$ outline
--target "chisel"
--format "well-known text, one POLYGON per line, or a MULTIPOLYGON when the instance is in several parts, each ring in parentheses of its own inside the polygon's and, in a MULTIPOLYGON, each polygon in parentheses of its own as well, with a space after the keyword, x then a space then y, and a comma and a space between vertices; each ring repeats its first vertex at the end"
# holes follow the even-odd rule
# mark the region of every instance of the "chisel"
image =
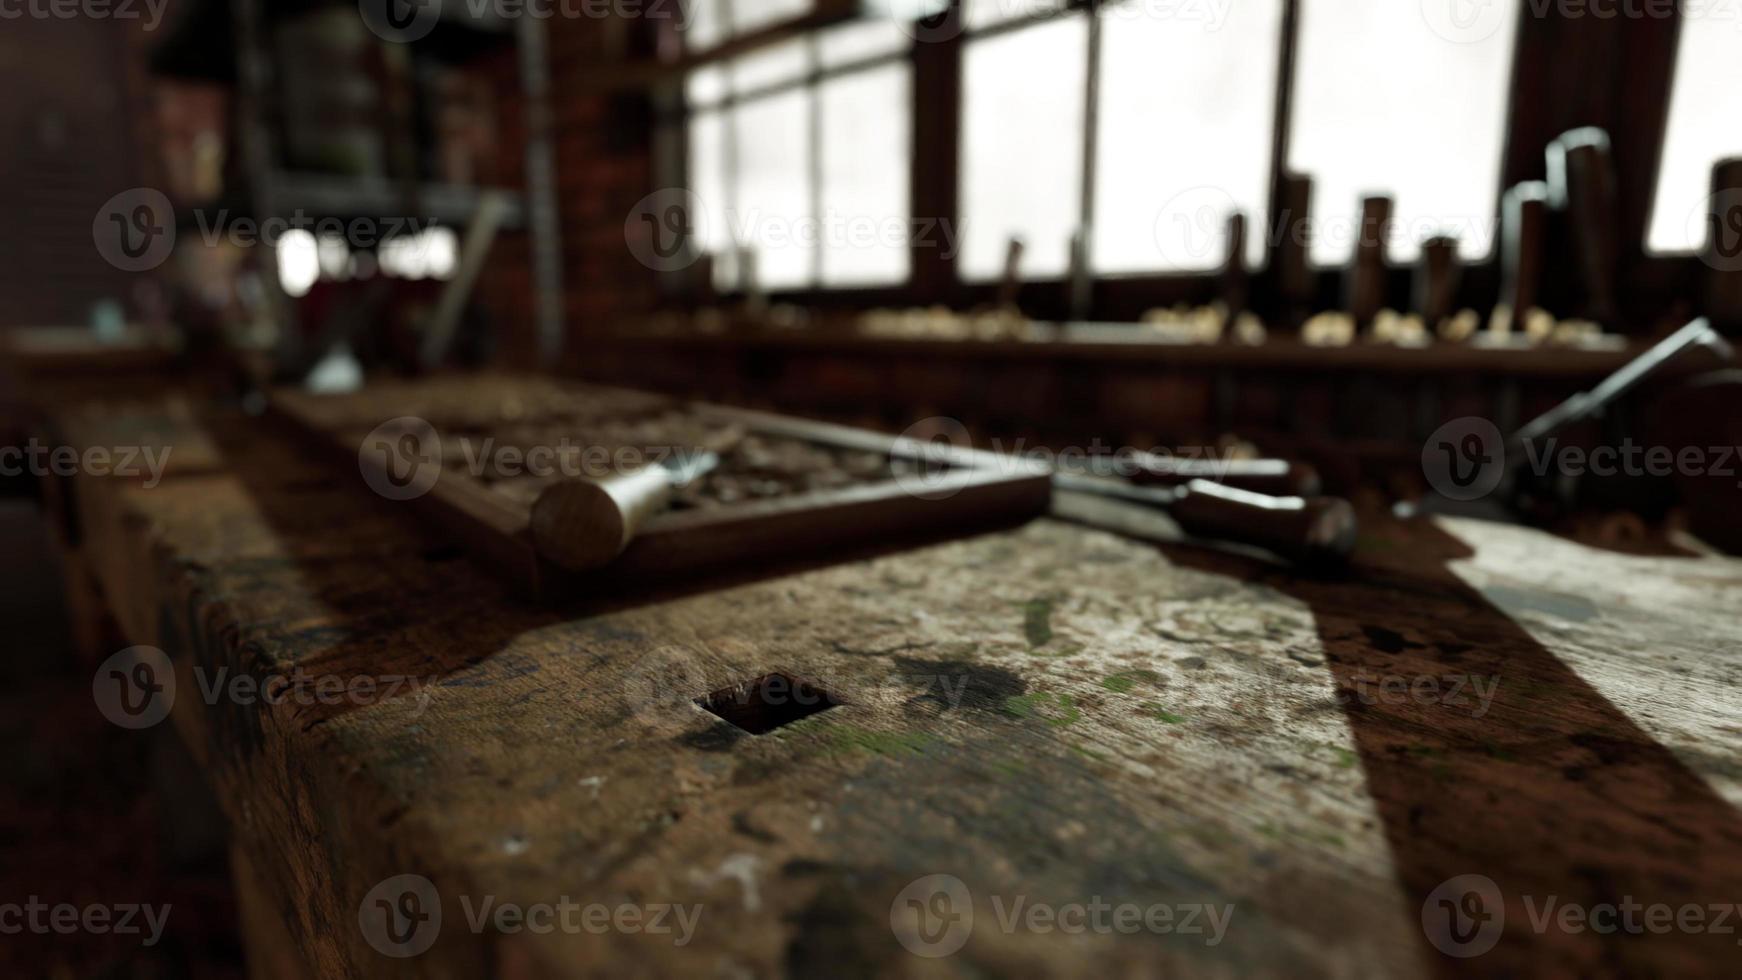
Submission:
POLYGON ((531 506, 531 534, 538 553, 555 564, 573 571, 587 571, 603 567, 622 554, 647 520, 667 509, 674 491, 716 469, 721 461, 718 452, 705 451, 692 455, 676 454, 660 463, 599 479, 567 479, 545 488, 531 506))
POLYGON ((1549 144, 1547 155, 1549 205, 1557 211, 1564 212, 1584 317, 1612 328, 1617 318, 1615 287, 1620 247, 1616 179, 1609 135, 1597 127, 1585 127, 1565 133, 1549 144))
POLYGON ((1339 497, 1268 496, 1197 479, 1171 488, 1135 486, 1112 480, 1059 472, 1052 476, 1054 488, 1133 502, 1163 509, 1189 536, 1258 547, 1301 565, 1324 566, 1342 563, 1353 549, 1358 524, 1351 504, 1339 497))
POLYGON ((1371 195, 1361 198, 1359 234, 1345 280, 1345 306, 1358 331, 1366 331, 1379 311, 1387 306, 1387 246, 1394 209, 1394 199, 1385 195, 1371 195))
MULTIPOLYGON (((1149 453, 1136 453, 1130 457, 1124 474, 1130 483, 1141 486, 1175 487, 1196 480, 1205 480, 1235 489, 1273 496, 1316 497, 1322 492, 1322 482, 1316 469, 1308 464, 1279 459, 1221 459, 1168 457, 1149 453)), ((1091 469, 1099 474, 1100 467, 1091 469)))

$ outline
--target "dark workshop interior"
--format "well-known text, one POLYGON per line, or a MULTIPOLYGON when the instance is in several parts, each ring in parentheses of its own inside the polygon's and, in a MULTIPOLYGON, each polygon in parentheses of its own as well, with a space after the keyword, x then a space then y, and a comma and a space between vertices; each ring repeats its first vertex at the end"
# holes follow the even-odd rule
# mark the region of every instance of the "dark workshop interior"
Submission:
POLYGON ((23 978, 1166 977, 1735 976, 1742 959, 1742 45, 1742 1, 1675 0, 0 0, 0 539, 9 643, 0 683, 0 975, 23 978))

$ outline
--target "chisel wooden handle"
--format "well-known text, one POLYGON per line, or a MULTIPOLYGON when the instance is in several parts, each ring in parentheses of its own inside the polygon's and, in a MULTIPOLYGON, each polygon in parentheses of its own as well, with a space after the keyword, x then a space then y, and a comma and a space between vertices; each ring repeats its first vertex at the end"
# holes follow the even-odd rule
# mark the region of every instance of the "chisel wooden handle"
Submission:
POLYGON ((1357 522, 1351 504, 1340 498, 1271 497, 1239 490, 1198 479, 1181 488, 1168 513, 1191 536, 1257 546, 1298 563, 1310 565, 1334 564, 1346 558, 1354 547, 1357 522))
POLYGON ((1457 306, 1456 299, 1462 275, 1462 266, 1457 238, 1447 235, 1436 235, 1423 242, 1413 285, 1413 307, 1431 331, 1438 328, 1441 323, 1452 315, 1457 306))
POLYGON ((1360 227, 1346 280, 1345 304, 1358 329, 1365 329, 1386 304, 1387 280, 1387 245, 1394 208, 1393 198, 1383 195, 1372 195, 1361 199, 1360 227))
POLYGON ((1594 127, 1584 127, 1561 135, 1548 147, 1549 205, 1565 212, 1579 284, 1582 291, 1583 315, 1599 323, 1613 325, 1616 316, 1615 281, 1619 250, 1618 210, 1613 158, 1607 132, 1594 127))
POLYGON ((1277 213, 1272 220, 1271 263, 1282 304, 1282 323, 1290 331, 1297 330, 1313 306, 1316 282, 1309 261, 1311 219, 1310 206, 1312 179, 1302 174, 1286 173, 1279 178, 1277 213))
POLYGON ((1315 497, 1323 491, 1319 473, 1311 465, 1278 459, 1238 459, 1232 460, 1182 459, 1141 453, 1134 459, 1137 468, 1128 476, 1131 483, 1142 486, 1177 486, 1196 480, 1215 482, 1227 487, 1275 496, 1315 497))
POLYGON ((568 479, 545 488, 532 505, 531 534, 539 555, 569 570, 586 571, 604 566, 621 554, 646 520, 665 509, 673 493, 670 471, 658 464, 600 479, 568 479))
POLYGON ((1549 211, 1547 183, 1531 181, 1516 184, 1503 195, 1500 250, 1501 284, 1498 305, 1510 313, 1505 319, 1496 318, 1491 327, 1510 331, 1514 323, 1521 323, 1529 310, 1537 306, 1546 247, 1549 211))
POLYGON ((1742 331, 1742 271, 1737 261, 1738 249, 1742 247, 1742 157, 1719 160, 1712 169, 1710 209, 1707 219, 1707 235, 1702 252, 1706 267, 1706 315, 1720 332, 1732 335, 1742 331))

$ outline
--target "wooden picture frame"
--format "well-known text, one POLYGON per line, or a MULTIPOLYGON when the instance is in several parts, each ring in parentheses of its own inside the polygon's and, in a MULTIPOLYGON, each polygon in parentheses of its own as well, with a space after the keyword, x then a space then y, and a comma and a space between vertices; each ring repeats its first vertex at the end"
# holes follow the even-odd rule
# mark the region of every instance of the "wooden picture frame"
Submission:
MULTIPOLYGON (((956 447, 946 451, 947 470, 928 477, 922 493, 895 479, 751 500, 712 508, 661 513, 648 521, 618 558, 599 570, 582 573, 558 567, 540 555, 531 535, 529 506, 473 477, 444 471, 428 490, 403 502, 483 565, 506 577, 520 594, 545 602, 559 602, 686 578, 909 543, 1010 526, 1047 512, 1051 501, 1051 478, 1045 468, 1013 458, 956 447)), ((376 390, 333 396, 281 389, 272 395, 270 412, 339 463, 357 467, 366 485, 385 475, 386 459, 362 452, 355 433, 416 409, 376 390)), ((920 442, 838 425, 672 398, 668 405, 694 412, 698 418, 754 434, 792 439, 830 448, 884 454, 894 459, 938 458, 920 442)), ((565 383, 559 386, 564 395, 641 399, 664 397, 601 386, 565 383)), ((504 386, 557 384, 547 379, 496 377, 485 383, 504 386)))

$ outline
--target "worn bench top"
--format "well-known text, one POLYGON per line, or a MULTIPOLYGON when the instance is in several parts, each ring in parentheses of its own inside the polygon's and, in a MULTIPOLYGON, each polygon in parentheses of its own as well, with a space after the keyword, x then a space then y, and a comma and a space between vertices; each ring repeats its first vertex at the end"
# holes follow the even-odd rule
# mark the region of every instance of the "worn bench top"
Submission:
MULTIPOLYGON (((1356 568, 1339 581, 1309 580, 1260 561, 1167 542, 1166 521, 1103 507, 1126 535, 1060 520, 825 567, 748 571, 738 580, 557 610, 526 604, 349 472, 308 456, 254 419, 205 417, 206 442, 165 421, 187 447, 161 485, 80 476, 72 496, 80 545, 130 641, 163 648, 177 667, 173 722, 208 770, 250 871, 304 968, 335 976, 377 971, 435 975, 767 975, 811 970, 843 975, 1409 975, 1457 968, 1715 973, 1738 962, 1737 934, 1608 934, 1534 922, 1545 904, 1742 902, 1741 561, 1619 556, 1523 529, 1452 520, 1412 525, 1370 522, 1356 568), (822 683, 845 704, 754 737, 702 710, 692 699, 778 669, 822 683), (639 927, 563 932, 467 923, 483 904, 534 907, 700 905, 687 943, 639 927), (379 954, 362 927, 381 881, 422 875, 438 893, 443 922, 427 953, 399 960, 379 954), (1494 949, 1470 962, 1441 954, 1434 926, 1474 888, 1464 874, 1491 878, 1505 906, 1494 949), (199 692, 223 671, 318 692, 322 678, 379 684, 341 703, 258 704, 199 692), (1063 931, 1031 910, 1098 906, 1168 909, 1139 928, 1063 931), (957 952, 926 957, 964 936, 962 896, 931 875, 952 875, 971 898, 973 924, 957 952)), ((103 441, 105 422, 84 418, 80 439, 103 441)))

